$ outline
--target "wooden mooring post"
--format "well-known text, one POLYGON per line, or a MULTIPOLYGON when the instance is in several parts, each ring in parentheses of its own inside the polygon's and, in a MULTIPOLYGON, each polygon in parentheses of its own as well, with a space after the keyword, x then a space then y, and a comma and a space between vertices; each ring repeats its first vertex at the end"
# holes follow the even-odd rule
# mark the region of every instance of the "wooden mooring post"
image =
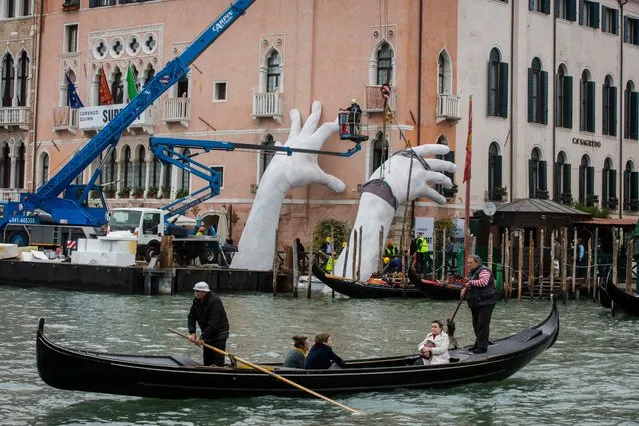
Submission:
POLYGON ((591 277, 592 257, 592 240, 591 238, 588 242, 587 257, 587 266, 586 277, 587 289, 588 297, 590 297, 591 293, 591 281, 592 275, 591 277))
POLYGON ((530 292, 530 296, 532 299, 534 290, 535 276, 535 252, 534 250, 535 246, 533 238, 533 231, 530 231, 529 236, 529 254, 528 277, 528 283, 530 292))
POLYGON ((278 237, 277 230, 276 230, 274 246, 273 272, 272 288, 272 292, 273 296, 277 296, 277 287, 278 267, 278 249, 277 251, 278 243, 278 237))
POLYGON ((294 239, 292 244, 293 270, 293 295, 296 299, 298 297, 299 275, 299 263, 297 243, 294 239))
POLYGON ((594 234, 594 258, 593 289, 593 303, 597 299, 598 295, 599 270, 598 259, 598 227, 595 227, 594 234))
POLYGON ((617 238, 614 234, 613 237, 613 257, 612 261, 613 263, 612 268, 612 272, 613 274, 612 279, 613 285, 617 286, 618 284, 618 257, 619 243, 617 238))
MULTIPOLYGON (((541 299, 541 294, 543 290, 544 280, 544 263, 545 251, 544 253, 545 247, 545 228, 540 228, 540 241, 539 250, 540 254, 539 273, 538 277, 539 277, 539 296, 541 299)), ((532 291, 531 296, 532 298, 532 291)), ((552 265, 552 260, 551 263, 552 265)), ((552 267, 551 270, 552 272, 552 267)))
POLYGON ((509 229, 506 227, 505 234, 505 252, 504 275, 505 279, 504 288, 504 297, 506 301, 511 297, 512 289, 512 280, 511 278, 512 270, 511 266, 512 252, 511 242, 509 229))
POLYGON ((356 269, 358 252, 357 247, 358 249, 358 230, 356 229, 354 230, 353 231, 353 247, 352 268, 352 280, 356 280, 356 269))
POLYGON ((571 291, 574 298, 576 288, 577 270, 578 245, 578 241, 577 232, 576 228, 573 228, 573 257, 572 276, 572 282, 571 291))
POLYGON ((311 293, 312 277, 313 275, 312 270, 312 266, 314 263, 314 231, 311 232, 311 238, 310 249, 308 264, 307 290, 307 299, 311 299, 311 293))
POLYGON ((626 275, 625 279, 626 287, 626 291, 628 294, 632 294, 632 271, 633 249, 633 244, 632 246, 633 241, 630 236, 626 238, 626 275))
POLYGON ((523 261, 524 241, 524 237, 525 233, 521 232, 518 239, 519 244, 518 247, 519 251, 518 256, 518 303, 521 303, 522 299, 523 283, 523 261))
POLYGON ((487 262, 488 268, 492 270, 494 275, 495 271, 496 273, 496 268, 494 268, 493 263, 493 239, 494 237, 492 232, 489 233, 488 241, 488 245, 487 262))
POLYGON ((567 257, 568 249, 567 240, 568 232, 568 228, 564 227, 561 232, 560 237, 562 249, 560 264, 561 276, 562 292, 563 304, 567 303, 566 302, 567 294, 567 263, 568 255, 567 257))
MULTIPOLYGON (((550 280, 550 295, 552 295, 554 291, 555 267, 555 262, 559 254, 555 250, 556 246, 555 242, 557 237, 556 238, 557 231, 553 229, 551 233, 551 247, 550 245, 551 253, 551 257, 550 280)), ((540 288, 539 298, 543 297, 542 296, 542 288, 540 288)), ((559 266, 561 264, 557 261, 559 266)), ((558 268, 561 270, 561 267, 558 268)))
POLYGON ((443 240, 443 243, 441 248, 442 256, 442 267, 441 278, 440 283, 444 283, 445 278, 446 274, 446 265, 447 267, 446 258, 446 230, 444 227, 442 236, 443 240))

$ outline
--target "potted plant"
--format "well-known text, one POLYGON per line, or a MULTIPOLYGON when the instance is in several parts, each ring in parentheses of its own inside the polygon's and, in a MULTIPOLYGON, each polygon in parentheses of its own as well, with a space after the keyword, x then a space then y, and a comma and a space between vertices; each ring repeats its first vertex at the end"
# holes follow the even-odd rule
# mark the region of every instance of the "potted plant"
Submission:
POLYGON ((179 189, 176 194, 176 198, 181 198, 185 197, 189 195, 189 193, 188 189, 186 189, 182 188, 184 189, 179 189))
POLYGON ((113 198, 115 197, 116 189, 112 187, 109 187, 103 190, 104 193, 106 198, 113 198))
POLYGON ((610 209, 616 209, 618 205, 619 200, 618 199, 616 196, 610 196, 608 199, 607 207, 610 209))
POLYGON ((118 198, 129 198, 131 191, 132 190, 128 187, 123 187, 118 194, 118 198))
POLYGON ((152 187, 148 189, 147 194, 147 198, 156 198, 158 193, 158 188, 156 187, 152 187))
POLYGON ((132 194, 134 198, 138 199, 143 197, 144 195, 144 188, 140 187, 136 187, 135 189, 134 187, 132 194))
POLYGON ((599 199, 598 195, 592 194, 588 194, 586 198, 586 205, 591 207, 594 206, 599 203, 599 199))
POLYGON ((561 201, 564 205, 565 204, 569 205, 573 203, 573 197, 571 193, 569 192, 563 192, 565 193, 561 193, 561 201))
POLYGON ((164 186, 166 187, 162 187, 162 191, 159 197, 157 198, 161 198, 165 199, 170 198, 171 189, 172 188, 164 186))
POLYGON ((507 191, 508 187, 507 186, 501 187, 503 186, 495 186, 492 191, 491 195, 491 199, 494 201, 503 201, 503 200, 507 195, 507 191))
POLYGON ((537 189, 536 194, 536 198, 538 199, 545 200, 549 199, 549 194, 548 190, 544 189, 537 189))

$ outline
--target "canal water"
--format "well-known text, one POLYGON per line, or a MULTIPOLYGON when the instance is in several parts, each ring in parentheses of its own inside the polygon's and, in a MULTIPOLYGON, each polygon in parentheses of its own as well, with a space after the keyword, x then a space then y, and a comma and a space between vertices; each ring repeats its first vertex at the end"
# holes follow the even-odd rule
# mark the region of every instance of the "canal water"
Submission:
MULTIPOLYGON (((339 425, 488 424, 639 424, 639 320, 619 314, 615 317, 592 302, 582 301, 560 305, 561 331, 556 344, 511 378, 498 383, 466 385, 444 390, 400 390, 384 393, 365 393, 337 397, 339 402, 365 412, 365 416, 354 416, 320 400, 270 397, 212 400, 159 400, 64 391, 48 387, 39 378, 35 364, 35 339, 38 317, 46 317, 45 332, 54 342, 74 348, 122 353, 159 354, 184 354, 200 360, 200 349, 167 330, 167 326, 184 329, 192 295, 163 296, 113 295, 0 286, 0 360, 0 425, 126 425, 130 424, 163 425, 262 425, 335 424, 339 425)), ((331 300, 330 296, 294 299, 288 296, 248 295, 222 295, 232 328, 228 350, 254 362, 280 361, 290 346, 289 336, 331 330, 335 351, 346 359, 406 354, 413 353, 429 329, 431 319, 450 317, 456 301, 440 302, 425 300, 331 300)), ((518 304, 514 301, 500 302, 495 309, 491 337, 502 337, 536 324, 545 318, 551 307, 549 301, 532 300, 518 304)), ((458 313, 456 335, 462 344, 472 343, 471 321, 467 307, 463 306, 458 313)))

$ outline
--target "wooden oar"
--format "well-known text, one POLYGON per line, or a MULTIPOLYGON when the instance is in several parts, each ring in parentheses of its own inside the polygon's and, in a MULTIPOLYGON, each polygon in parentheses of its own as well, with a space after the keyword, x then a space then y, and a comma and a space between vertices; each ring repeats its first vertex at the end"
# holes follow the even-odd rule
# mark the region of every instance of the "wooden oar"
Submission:
POLYGON ((456 326, 455 325, 454 320, 457 313, 464 299, 462 298, 461 297, 452 316, 450 319, 447 319, 447 332, 449 336, 449 338, 455 349, 459 347, 457 340, 454 336, 456 326))
MULTIPOLYGON (((239 357, 228 353, 220 349, 202 342, 202 347, 203 346, 226 357, 227 357, 233 361, 241 363, 259 371, 269 375, 283 382, 295 387, 316 397, 320 398, 355 414, 364 414, 359 411, 333 400, 314 391, 296 383, 286 378, 272 372, 261 366, 254 364, 239 357)), ((189 340, 189 336, 172 328, 168 328, 168 330, 189 340)))

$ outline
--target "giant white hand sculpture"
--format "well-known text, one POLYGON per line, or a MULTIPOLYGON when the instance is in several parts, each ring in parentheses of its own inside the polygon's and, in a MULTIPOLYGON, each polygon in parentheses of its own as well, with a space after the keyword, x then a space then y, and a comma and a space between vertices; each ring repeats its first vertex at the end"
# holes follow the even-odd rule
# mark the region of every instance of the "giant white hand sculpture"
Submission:
POLYGON ((352 270, 353 262, 354 231, 362 228, 362 253, 357 255, 358 261, 361 255, 360 280, 365 282, 377 270, 379 251, 379 230, 383 225, 383 237, 385 242, 396 208, 407 202, 407 186, 409 178, 409 171, 412 164, 408 202, 420 197, 425 197, 444 205, 447 200, 428 184, 440 184, 447 188, 452 188, 452 181, 441 172, 455 173, 456 169, 455 164, 444 160, 420 158, 429 155, 446 155, 449 151, 448 146, 431 144, 413 148, 414 155, 410 150, 399 151, 385 162, 383 166, 385 171, 384 183, 375 178, 380 175, 379 169, 374 172, 363 188, 356 219, 348 243, 350 247, 347 260, 345 251, 342 252, 333 270, 334 275, 355 278, 352 270), (346 262, 346 269, 344 274, 344 262, 346 262))
MULTIPOLYGON (((238 251, 232 260, 231 267, 255 270, 271 270, 273 266, 275 238, 282 204, 285 196, 290 189, 314 183, 324 184, 334 191, 342 192, 346 186, 341 180, 325 172, 319 167, 316 154, 293 153, 290 157, 285 154, 274 155, 260 181, 257 193, 238 246, 238 251)), ((320 150, 328 138, 338 130, 338 123, 328 122, 317 128, 321 113, 321 102, 314 101, 310 115, 302 128, 299 110, 295 109, 290 111, 291 129, 285 147, 320 150)))

